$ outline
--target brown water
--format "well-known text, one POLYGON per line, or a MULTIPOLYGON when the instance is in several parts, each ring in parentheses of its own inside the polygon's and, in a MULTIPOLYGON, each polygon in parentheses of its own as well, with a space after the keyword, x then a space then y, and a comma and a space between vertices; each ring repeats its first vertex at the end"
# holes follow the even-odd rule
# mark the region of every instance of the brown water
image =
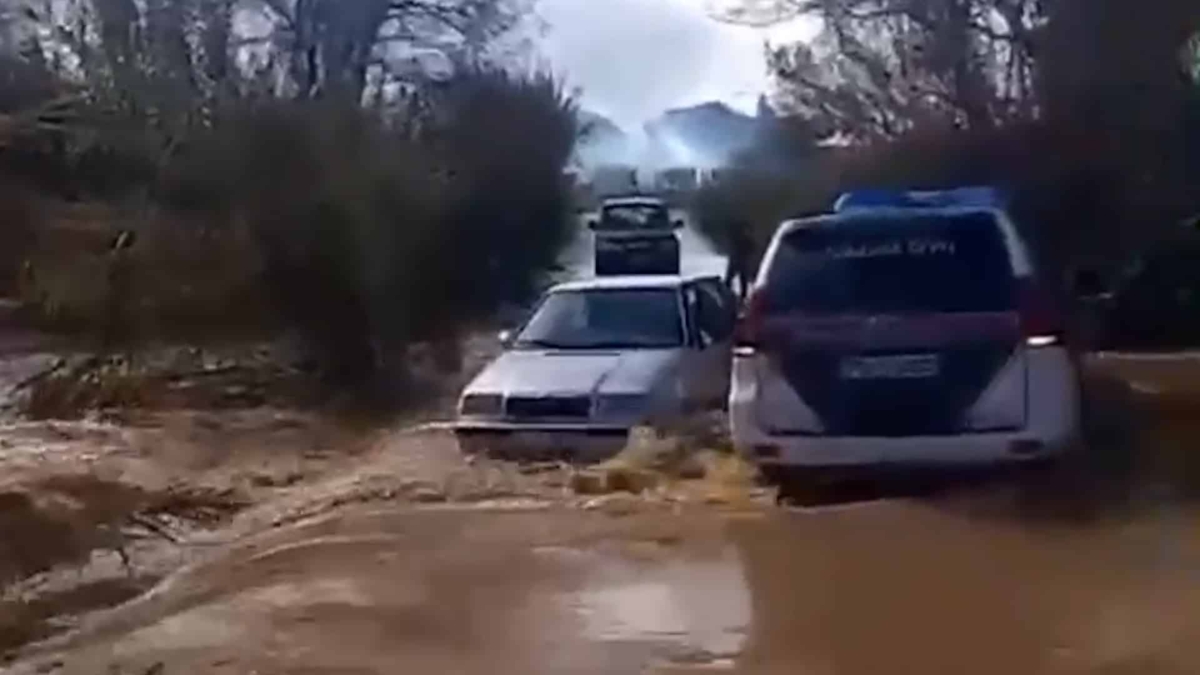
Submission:
POLYGON ((67 673, 142 672, 161 662, 166 672, 273 673, 613 673, 717 671, 747 673, 1200 673, 1200 558, 1194 509, 1091 526, 1038 524, 973 513, 974 504, 953 499, 937 503, 886 502, 813 511, 641 513, 624 517, 556 509, 511 513, 453 510, 413 512, 359 510, 242 543, 172 577, 149 596, 86 624, 82 632, 16 668, 57 663, 67 673))
MULTIPOLYGON (((1092 461, 1065 481, 1000 476, 987 481, 946 478, 936 491, 904 484, 860 487, 817 509, 780 509, 761 499, 715 498, 732 486, 683 485, 694 499, 665 498, 659 491, 612 500, 568 495, 560 474, 524 475, 501 465, 466 464, 445 438, 390 436, 359 439, 302 417, 257 413, 169 417, 152 427, 129 429, 84 423, 5 427, 0 460, 10 520, 29 529, 0 543, 13 562, 37 570, 57 560, 106 560, 90 590, 113 597, 80 602, 78 627, 24 650, 6 673, 596 673, 1009 674, 1144 674, 1200 672, 1200 511, 1200 464, 1194 457, 1200 359, 1168 360, 1113 359, 1103 367, 1145 391, 1133 397, 1119 386, 1101 397, 1092 461), (247 509, 211 524, 195 515, 163 520, 182 540, 131 550, 137 575, 110 589, 122 572, 106 548, 129 514, 159 513, 167 503, 206 513, 232 497, 247 509), (419 508, 414 501, 461 502, 419 508), (93 609, 134 598, 109 612, 93 609)), ((49 580, 71 592, 74 571, 58 571, 49 580)), ((42 638, 55 632, 44 624, 31 634, 42 638)))

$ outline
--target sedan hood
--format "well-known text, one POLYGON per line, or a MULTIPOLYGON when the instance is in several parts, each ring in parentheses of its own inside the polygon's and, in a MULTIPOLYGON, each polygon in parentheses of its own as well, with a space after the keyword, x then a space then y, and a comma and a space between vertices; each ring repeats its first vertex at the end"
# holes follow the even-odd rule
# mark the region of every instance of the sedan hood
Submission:
POLYGON ((467 393, 495 393, 507 395, 544 396, 554 394, 642 394, 650 392, 664 378, 672 375, 681 355, 679 349, 663 350, 597 351, 582 352, 550 351, 511 351, 503 354, 485 368, 466 389, 467 393))

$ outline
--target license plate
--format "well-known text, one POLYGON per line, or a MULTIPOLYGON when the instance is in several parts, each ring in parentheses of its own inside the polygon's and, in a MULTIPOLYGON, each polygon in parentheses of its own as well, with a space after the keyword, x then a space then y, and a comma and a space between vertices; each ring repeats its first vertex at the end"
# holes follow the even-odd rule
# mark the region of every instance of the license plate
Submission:
POLYGON ((915 355, 848 357, 842 360, 840 367, 840 375, 843 380, 869 380, 926 379, 938 376, 940 372, 940 360, 937 354, 932 355, 915 355))

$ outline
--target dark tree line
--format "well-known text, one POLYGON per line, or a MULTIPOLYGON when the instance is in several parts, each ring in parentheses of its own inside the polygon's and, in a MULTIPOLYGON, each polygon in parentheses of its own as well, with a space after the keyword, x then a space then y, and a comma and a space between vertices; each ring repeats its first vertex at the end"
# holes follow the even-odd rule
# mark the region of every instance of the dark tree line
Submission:
POLYGON ((766 58, 775 83, 774 104, 784 118, 762 146, 746 155, 741 178, 701 198, 709 230, 719 231, 729 219, 715 214, 741 209, 765 232, 778 217, 825 209, 838 191, 861 184, 930 187, 985 181, 1009 186, 1047 258, 1062 266, 1084 256, 1120 256, 1200 209, 1200 4, 1190 0, 778 0, 744 0, 722 18, 737 22, 766 23, 804 16, 821 24, 819 35, 813 42, 771 46, 766 58))
MULTIPOLYGON (((140 229, 129 302, 144 310, 146 321, 163 330, 219 323, 236 311, 269 328, 299 328, 323 358, 326 374, 337 383, 364 382, 396 348, 424 340, 453 346, 460 332, 504 303, 528 298, 552 264, 568 231, 569 191, 561 176, 576 138, 575 104, 552 77, 506 69, 529 6, 520 0, 10 0, 0 10, 0 78, 13 86, 0 88, 0 185, 47 199, 108 204, 114 227, 140 229)), ((41 280, 65 275, 30 299, 46 313, 75 313, 75 323, 103 323, 92 302, 51 297, 54 293, 87 295, 96 284, 50 254, 42 256, 41 280)))

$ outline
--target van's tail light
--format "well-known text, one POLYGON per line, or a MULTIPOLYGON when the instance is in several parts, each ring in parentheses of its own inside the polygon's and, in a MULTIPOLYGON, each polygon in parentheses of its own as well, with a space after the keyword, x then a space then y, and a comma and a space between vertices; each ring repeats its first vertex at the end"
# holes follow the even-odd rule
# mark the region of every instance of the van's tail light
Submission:
POLYGON ((1024 280, 1020 288, 1019 309, 1022 332, 1027 347, 1045 347, 1061 345, 1065 338, 1065 321, 1063 313, 1054 296, 1043 286, 1032 280, 1024 280))
POLYGON ((749 294, 738 317, 734 335, 735 349, 735 354, 743 356, 753 355, 757 350, 760 342, 765 309, 765 297, 761 289, 754 289, 749 294))

